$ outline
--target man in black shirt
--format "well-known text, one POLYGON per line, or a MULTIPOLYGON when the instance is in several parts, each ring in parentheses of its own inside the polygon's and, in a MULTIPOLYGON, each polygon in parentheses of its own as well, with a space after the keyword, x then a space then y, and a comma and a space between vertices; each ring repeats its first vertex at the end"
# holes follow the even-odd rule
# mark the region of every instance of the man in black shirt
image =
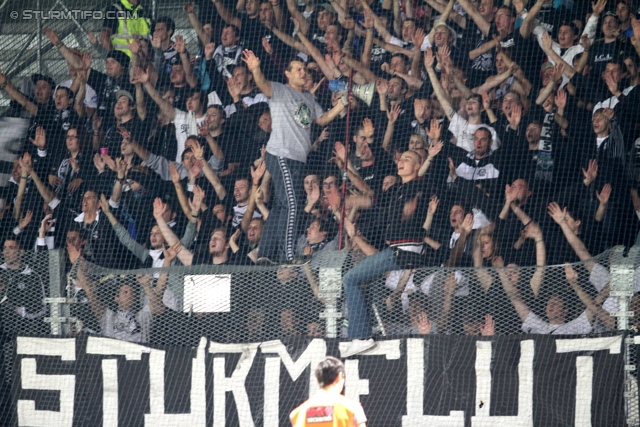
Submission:
POLYGON ((530 37, 534 19, 540 10, 545 0, 538 0, 532 7, 527 16, 524 20, 518 31, 514 30, 516 15, 515 11, 512 7, 502 6, 498 8, 495 18, 495 34, 496 38, 488 41, 473 51, 477 56, 482 55, 495 48, 499 42, 501 47, 508 51, 512 60, 520 66, 529 80, 534 81, 537 76, 540 64, 542 64, 544 56, 544 52, 540 49, 535 39, 530 37))
POLYGON ((120 51, 113 51, 108 54, 106 61, 106 74, 99 72, 92 68, 87 71, 87 84, 95 89, 98 96, 98 109, 103 110, 105 114, 105 120, 107 127, 115 121, 114 110, 114 106, 117 101, 115 94, 120 90, 124 90, 130 93, 135 93, 135 87, 130 83, 129 78, 128 70, 130 62, 129 57, 124 53, 120 51))
POLYGON ((420 253, 422 249, 422 237, 424 233, 422 229, 422 215, 426 210, 426 202, 427 198, 423 196, 422 182, 417 180, 420 167, 420 158, 415 152, 407 151, 401 155, 398 164, 398 174, 402 180, 401 184, 395 186, 389 191, 394 191, 394 201, 388 205, 388 209, 384 212, 386 225, 386 248, 366 258, 349 271, 343 278, 347 305, 349 314, 349 337, 355 339, 353 352, 342 353, 343 357, 371 348, 374 344, 373 340, 362 340, 371 336, 371 328, 367 314, 367 305, 362 283, 378 277, 386 271, 403 269, 396 261, 396 252, 408 251, 420 253))
POLYGON ((136 113, 136 106, 135 101, 130 92, 124 90, 120 90, 115 94, 116 102, 114 106, 114 116, 116 121, 106 131, 104 143, 100 145, 109 149, 109 153, 113 155, 120 152, 120 148, 122 141, 122 137, 119 132, 118 128, 123 127, 129 131, 136 141, 142 142, 147 141, 147 132, 145 130, 145 125, 138 117, 136 113))

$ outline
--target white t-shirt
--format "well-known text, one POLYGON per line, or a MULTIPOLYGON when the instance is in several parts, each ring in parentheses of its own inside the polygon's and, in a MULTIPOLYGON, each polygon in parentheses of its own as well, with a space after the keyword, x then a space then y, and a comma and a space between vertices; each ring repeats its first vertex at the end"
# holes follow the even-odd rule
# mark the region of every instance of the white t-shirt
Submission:
POLYGON ((176 108, 175 111, 174 125, 176 130, 177 152, 175 161, 178 163, 182 163, 182 154, 185 149, 186 138, 191 135, 198 135, 198 127, 203 123, 206 118, 204 114, 201 118, 197 118, 194 112, 186 112, 176 108))
POLYGON ((589 334, 592 330, 592 326, 588 319, 586 309, 579 317, 567 323, 561 324, 551 324, 543 320, 531 311, 525 320, 521 328, 525 333, 532 334, 572 335, 589 334))
POLYGON ((494 128, 490 126, 482 124, 471 124, 461 116, 459 114, 455 113, 450 123, 449 131, 455 135, 456 139, 456 145, 464 149, 468 152, 474 151, 474 141, 473 143, 474 134, 479 128, 483 127, 488 128, 492 136, 492 142, 491 149, 496 151, 500 146, 500 141, 494 128))
POLYGON ((149 342, 152 316, 148 310, 140 310, 133 319, 129 312, 125 312, 118 310, 116 313, 107 307, 100 321, 101 332, 104 336, 121 340, 132 342, 149 342))

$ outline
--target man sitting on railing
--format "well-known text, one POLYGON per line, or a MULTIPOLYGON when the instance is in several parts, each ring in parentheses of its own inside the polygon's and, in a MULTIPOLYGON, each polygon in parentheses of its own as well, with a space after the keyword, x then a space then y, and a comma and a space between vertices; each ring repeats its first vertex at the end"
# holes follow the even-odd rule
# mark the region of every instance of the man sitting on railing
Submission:
POLYGON ((414 152, 408 151, 402 154, 398 162, 398 174, 402 178, 402 183, 396 186, 394 201, 385 213, 386 233, 386 248, 366 258, 347 273, 343 278, 347 306, 349 314, 349 337, 355 339, 348 350, 341 354, 343 358, 365 351, 376 344, 371 337, 371 327, 369 323, 365 293, 361 284, 375 278, 386 271, 403 269, 397 262, 397 257, 403 252, 413 252, 420 253, 422 249, 422 214, 425 210, 427 200, 424 196, 422 183, 416 179, 420 168, 420 157, 414 152))

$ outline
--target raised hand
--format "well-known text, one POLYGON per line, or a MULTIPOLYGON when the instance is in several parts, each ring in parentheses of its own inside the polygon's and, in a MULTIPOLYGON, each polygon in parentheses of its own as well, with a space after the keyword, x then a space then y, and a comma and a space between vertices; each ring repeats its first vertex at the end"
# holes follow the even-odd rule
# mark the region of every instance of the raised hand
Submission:
POLYGON ((598 173, 598 164, 597 159, 590 159, 592 160, 589 160, 587 171, 583 168, 582 167, 582 172, 584 176, 584 181, 583 181, 587 186, 591 184, 596 178, 598 173))
POLYGON ((154 218, 158 219, 159 218, 163 215, 167 207, 165 203, 164 204, 161 198, 155 198, 153 204, 153 214, 154 218))
POLYGON ((93 157, 94 166, 95 166, 99 173, 103 172, 105 167, 105 163, 101 156, 103 156, 99 153, 96 153, 93 157))
POLYGON ((179 184, 181 179, 180 174, 177 169, 175 165, 175 163, 169 163, 169 169, 171 180, 174 184, 179 184))
POLYGON ((384 96, 387 94, 388 90, 388 82, 387 80, 382 78, 378 78, 376 84, 376 90, 380 96, 384 96))
POLYGON ((391 106, 391 108, 386 112, 388 120, 394 124, 397 120, 402 110, 402 109, 399 103, 395 105, 391 106))
POLYGON ((574 268, 570 265, 565 265, 564 269, 567 282, 571 283, 575 283, 578 279, 578 275, 574 268))
POLYGON ((510 204, 514 202, 516 197, 517 197, 517 192, 511 187, 512 186, 508 184, 506 185, 505 186, 505 204, 510 204))
POLYGON ((448 158, 449 175, 454 181, 457 177, 457 174, 456 167, 452 159, 453 158, 448 158))
POLYGON ((561 209, 557 202, 551 202, 548 206, 548 214, 557 224, 561 224, 565 220, 567 212, 567 208, 561 209))
POLYGON ((555 103, 557 108, 562 109, 566 108, 567 102, 567 94, 565 90, 563 89, 559 89, 555 97, 555 103))
MULTIPOLYGON (((67 243, 66 248, 67 246, 67 251, 69 259, 72 264, 75 264, 77 260, 81 257, 82 253, 82 249, 77 247, 71 243, 67 243)), ((78 280, 76 283, 81 287, 86 290, 86 286, 90 286, 87 280, 78 280)), ((78 275, 80 278, 80 270, 83 270, 78 268, 78 275)))
POLYGON ((604 10, 607 2, 607 0, 597 0, 596 4, 593 2, 591 3, 593 14, 597 16, 600 16, 604 10))
POLYGON ((204 54, 206 59, 208 60, 212 59, 214 53, 216 48, 216 46, 214 42, 209 42, 211 43, 207 43, 204 48, 204 54))
POLYGON ((491 100, 487 92, 482 92, 481 94, 482 98, 483 106, 485 110, 487 110, 491 108, 491 100))
POLYGON ((183 11, 186 13, 191 14, 189 13, 194 13, 194 3, 192 2, 186 2, 183 7, 183 11))
POLYGON ((259 185, 261 180, 265 173, 266 169, 266 162, 262 161, 258 165, 254 170, 254 166, 250 166, 250 168, 252 180, 253 185, 259 185))
POLYGON ((21 219, 18 224, 18 228, 23 231, 28 225, 31 221, 33 216, 33 212, 29 209, 24 216, 21 219))
POLYGON ((310 93, 314 95, 315 95, 319 89, 326 80, 326 77, 323 77, 311 88, 310 93))
POLYGON ((362 123, 363 127, 364 135, 367 138, 372 138, 374 134, 375 130, 373 123, 369 117, 365 118, 364 119, 362 123))
POLYGON ((492 265, 495 269, 496 268, 504 267, 504 261, 502 257, 498 255, 492 258, 492 265))
POLYGON ((544 52, 550 52, 552 48, 552 44, 553 42, 552 38, 549 34, 549 33, 545 31, 542 36, 542 48, 544 52))
POLYGON ((615 81, 611 73, 607 72, 604 72, 604 79, 608 89, 611 93, 615 95, 618 91, 619 84, 620 83, 615 81))
POLYGON ((428 149, 428 159, 433 159, 436 155, 440 153, 440 152, 444 146, 444 143, 441 141, 432 141, 432 142, 428 149))
POLYGON ((180 35, 176 35, 174 39, 173 47, 178 54, 186 53, 186 44, 184 38, 180 35))
POLYGON ((334 145, 334 151, 335 155, 342 161, 345 161, 346 157, 346 150, 345 146, 342 142, 338 141, 336 141, 334 145))
POLYGON ((151 42, 152 47, 155 49, 161 49, 162 43, 160 37, 154 37, 152 36, 150 40, 151 42))
POLYGON ((470 234, 473 228, 473 215, 471 214, 466 214, 464 219, 460 227, 461 231, 463 231, 468 235, 470 234))
POLYGON ((237 82, 233 79, 229 77, 226 81, 226 83, 227 89, 232 99, 234 99, 241 96, 242 88, 241 83, 237 82))
POLYGON ((193 217, 197 217, 201 209, 201 205, 205 195, 204 191, 196 184, 193 189, 193 198, 189 202, 191 210, 191 214, 193 217))
POLYGON ((605 184, 601 192, 599 192, 596 190, 595 194, 601 205, 607 205, 608 202, 611 194, 612 188, 611 186, 609 183, 605 184))
POLYGON ((32 159, 30 154, 25 152, 20 160, 20 164, 22 169, 21 174, 21 176, 25 177, 30 175, 33 169, 32 159))
POLYGON ((46 132, 44 128, 40 126, 37 126, 35 134, 35 138, 29 138, 32 144, 33 144, 41 150, 44 150, 46 146, 46 132))
POLYGON ((428 207, 428 214, 434 215, 437 210, 437 208, 439 204, 439 200, 437 196, 435 195, 433 195, 430 200, 428 207))
POLYGON ((432 142, 432 144, 436 142, 440 141, 442 126, 440 122, 436 118, 432 118, 430 121, 430 126, 427 132, 428 137, 429 137, 432 142))
POLYGON ((202 166, 203 160, 200 160, 194 159, 189 169, 188 170, 188 175, 190 180, 195 179, 199 177, 201 172, 202 172, 202 166))
POLYGON ((364 28, 368 29, 372 29, 374 27, 374 23, 375 21, 373 13, 371 9, 367 8, 364 11, 364 20, 362 24, 364 28))
POLYGON ((260 61, 251 50, 245 49, 243 52, 242 60, 246 63, 250 71, 252 71, 256 69, 259 69, 260 65, 260 61))
POLYGON ((105 195, 103 194, 101 194, 99 201, 100 207, 102 212, 106 215, 108 215, 110 212, 110 207, 107 199, 105 195))
POLYGON ((347 218, 345 218, 344 221, 344 228, 349 238, 353 238, 356 234, 356 229, 354 223, 347 218))
POLYGON ((94 46, 98 44, 98 40, 93 31, 87 29, 86 34, 89 40, 90 44, 94 46))
POLYGON ((434 64, 435 61, 433 52, 431 48, 427 48, 424 54, 424 65, 427 70, 433 68, 434 64))
POLYGON ((87 71, 91 68, 92 60, 92 55, 90 51, 85 51, 82 56, 81 63, 81 68, 86 71, 87 71))
POLYGON ((47 37, 54 46, 58 46, 61 42, 56 32, 55 32, 51 29, 47 27, 46 26, 43 30, 44 35, 47 37))
POLYGON ((414 100, 414 115, 417 120, 421 122, 423 121, 423 117, 425 110, 425 104, 423 100, 417 98, 415 99, 414 100))
POLYGON ((507 115, 507 119, 512 129, 516 130, 521 122, 522 116, 522 106, 517 104, 514 104, 511 108, 511 112, 507 115))
POLYGON ((173 259, 177 258, 176 257, 182 249, 183 247, 180 241, 176 241, 174 244, 164 249, 163 248, 164 262, 166 263, 170 263, 173 259))
POLYGON ((553 70, 552 78, 555 83, 561 79, 564 72, 564 64, 556 64, 553 70))
POLYGON ((140 41, 137 35, 134 35, 132 39, 130 39, 132 40, 127 42, 129 50, 130 50, 133 55, 138 55, 138 54, 140 50, 140 41))
POLYGON ((51 214, 44 215, 46 216, 41 220, 40 227, 40 235, 44 235, 52 228, 55 223, 52 219, 53 218, 53 214, 49 213, 51 214))
POLYGON ((422 44, 424 40, 425 36, 424 30, 421 28, 417 28, 414 33, 413 38, 413 43, 414 47, 419 48, 422 44))
POLYGON ((589 50, 592 44, 590 39, 589 39, 588 35, 582 35, 580 38, 579 44, 583 47, 585 51, 589 50))
POLYGON ((196 160, 203 160, 204 156, 204 150, 203 146, 193 139, 189 139, 186 144, 186 147, 191 149, 193 153, 196 160))
POLYGON ((523 237, 528 238, 535 240, 540 240, 542 237, 542 232, 539 226, 536 222, 531 222, 523 229, 522 233, 523 237))
POLYGON ((117 158, 116 161, 116 170, 118 179, 124 179, 127 173, 128 169, 128 165, 125 159, 123 158, 117 158))

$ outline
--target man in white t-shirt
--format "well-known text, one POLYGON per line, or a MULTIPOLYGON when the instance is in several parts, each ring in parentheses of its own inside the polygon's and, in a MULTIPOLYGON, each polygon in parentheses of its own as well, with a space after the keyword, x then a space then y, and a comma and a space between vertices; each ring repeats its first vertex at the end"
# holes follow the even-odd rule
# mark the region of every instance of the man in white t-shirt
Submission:
POLYGON ((455 111, 451 105, 437 76, 431 67, 427 68, 432 86, 439 102, 445 114, 450 121, 449 131, 454 134, 457 146, 462 148, 469 152, 474 151, 474 133, 480 128, 485 128, 489 130, 491 134, 492 140, 491 150, 493 151, 500 147, 500 141, 494 129, 487 125, 483 124, 481 115, 484 110, 481 94, 473 94, 466 98, 466 103, 465 110, 468 116, 468 120, 466 120, 455 111))
POLYGON ((546 309, 547 322, 534 313, 530 309, 522 299, 519 292, 515 286, 507 277, 507 272, 500 268, 499 275, 505 291, 507 295, 523 323, 521 328, 523 332, 530 334, 542 334, 565 335, 587 334, 591 332, 594 313, 588 308, 577 318, 569 322, 566 321, 569 310, 561 295, 556 293, 550 296, 547 302, 546 309))
POLYGON ((322 127, 326 126, 344 109, 348 102, 345 95, 330 111, 324 112, 311 93, 303 89, 306 82, 306 66, 299 58, 290 60, 285 71, 288 81, 286 85, 268 81, 260 69, 260 61, 251 50, 244 50, 243 59, 252 74, 256 87, 268 98, 273 126, 266 149, 265 161, 273 183, 274 203, 264 228, 259 250, 259 263, 272 264, 276 262, 290 262, 294 261, 299 217, 296 208, 303 199, 303 182, 306 170, 305 165, 308 154, 311 150, 311 124, 315 123, 322 127))
POLYGON ((173 107, 169 102, 162 98, 162 96, 149 81, 149 73, 143 72, 137 75, 138 81, 143 84, 146 90, 149 95, 159 107, 164 115, 173 122, 176 129, 177 152, 175 161, 179 163, 182 159, 182 154, 185 149, 185 143, 188 137, 192 135, 198 135, 198 129, 206 119, 205 110, 207 99, 207 94, 198 87, 191 90, 186 99, 185 105, 180 108, 173 107))

